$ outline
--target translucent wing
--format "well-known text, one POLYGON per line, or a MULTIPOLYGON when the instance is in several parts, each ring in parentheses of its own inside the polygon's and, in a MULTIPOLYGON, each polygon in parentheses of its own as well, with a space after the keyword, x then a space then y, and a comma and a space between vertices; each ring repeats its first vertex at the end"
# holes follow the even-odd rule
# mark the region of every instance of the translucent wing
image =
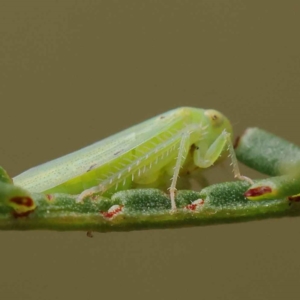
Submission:
POLYGON ((181 122, 187 117, 187 113, 182 113, 183 109, 186 111, 186 108, 182 108, 178 108, 152 118, 93 144, 81 149, 66 155, 30 169, 13 178, 15 184, 26 188, 32 192, 43 192, 68 181, 81 175, 92 169, 100 168, 101 165, 109 163, 113 164, 115 159, 128 152, 159 134, 172 128, 176 123, 181 122))

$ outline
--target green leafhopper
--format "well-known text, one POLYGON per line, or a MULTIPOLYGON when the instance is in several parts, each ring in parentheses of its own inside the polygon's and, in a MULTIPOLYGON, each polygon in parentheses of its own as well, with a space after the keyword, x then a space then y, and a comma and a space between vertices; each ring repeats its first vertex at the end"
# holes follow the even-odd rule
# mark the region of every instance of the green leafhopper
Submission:
POLYGON ((172 210, 176 209, 175 199, 176 185, 179 175, 183 176, 197 169, 205 169, 222 159, 228 151, 231 156, 235 178, 252 181, 246 177, 240 175, 238 166, 231 140, 232 128, 228 119, 218 111, 186 107, 181 107, 159 115, 77 151, 35 167, 13 178, 14 183, 32 192, 53 193, 64 193, 77 195, 77 202, 83 201, 85 197, 96 194, 107 195, 111 194, 118 190, 124 190, 138 186, 150 187, 171 180, 169 188, 172 210))

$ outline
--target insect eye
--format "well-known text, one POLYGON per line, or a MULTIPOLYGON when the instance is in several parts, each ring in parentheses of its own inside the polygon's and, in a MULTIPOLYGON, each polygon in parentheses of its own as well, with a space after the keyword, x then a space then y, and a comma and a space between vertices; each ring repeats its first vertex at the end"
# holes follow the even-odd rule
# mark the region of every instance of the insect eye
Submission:
POLYGON ((207 110, 205 113, 205 115, 209 118, 212 125, 217 127, 222 125, 222 124, 224 120, 224 118, 222 114, 215 110, 207 110))

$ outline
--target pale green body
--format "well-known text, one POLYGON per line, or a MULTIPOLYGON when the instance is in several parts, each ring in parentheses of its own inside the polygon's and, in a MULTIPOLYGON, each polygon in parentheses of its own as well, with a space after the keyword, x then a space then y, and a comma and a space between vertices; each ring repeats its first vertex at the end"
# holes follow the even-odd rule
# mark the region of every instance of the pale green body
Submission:
MULTIPOLYGON (((226 117, 214 110, 207 110, 195 108, 181 107, 164 113, 89 146, 54 160, 33 168, 13 178, 15 184, 27 189, 31 192, 81 194, 81 199, 88 195, 95 193, 108 194, 120 190, 131 188, 138 183, 147 186, 163 180, 173 178, 170 193, 175 189, 176 181, 179 173, 191 171, 196 168, 206 168, 215 163, 226 148, 226 145, 232 147, 230 136, 232 131, 230 123, 226 117)), ((236 169, 236 177, 240 176, 236 169)))

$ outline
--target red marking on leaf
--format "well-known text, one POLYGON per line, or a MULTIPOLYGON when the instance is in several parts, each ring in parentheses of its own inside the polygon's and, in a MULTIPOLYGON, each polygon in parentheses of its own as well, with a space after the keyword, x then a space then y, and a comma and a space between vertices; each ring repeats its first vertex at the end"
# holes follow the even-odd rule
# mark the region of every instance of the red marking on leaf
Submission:
POLYGON ((300 202, 300 196, 298 195, 296 196, 290 196, 289 195, 288 200, 295 202, 300 202))
POLYGON ((197 204, 190 204, 186 206, 184 207, 190 210, 194 210, 192 211, 196 210, 197 206, 197 204))
POLYGON ((111 208, 106 212, 100 211, 100 213, 101 213, 103 217, 110 219, 117 215, 118 214, 122 211, 124 206, 122 205, 113 205, 115 206, 111 206, 113 207, 111 208))
POLYGON ((19 206, 27 207, 33 209, 29 209, 23 212, 18 211, 17 207, 12 213, 14 217, 18 218, 21 217, 25 217, 27 216, 35 210, 34 203, 34 202, 29 196, 23 197, 17 196, 10 199, 8 200, 11 202, 19 206))
POLYGON ((50 194, 47 194, 46 196, 47 200, 52 201, 54 198, 54 196, 50 194))
POLYGON ((188 210, 194 211, 198 209, 196 208, 198 208, 204 204, 204 200, 203 199, 199 199, 195 201, 190 204, 186 205, 184 208, 188 210))
POLYGON ((272 191, 271 187, 267 186, 263 186, 259 187, 250 189, 244 193, 244 196, 247 197, 254 197, 263 195, 269 193, 273 192, 272 191))
POLYGON ((18 197, 14 197, 10 199, 10 202, 12 202, 18 205, 29 207, 32 207, 34 204, 33 200, 29 197, 22 197, 16 196, 18 197))

